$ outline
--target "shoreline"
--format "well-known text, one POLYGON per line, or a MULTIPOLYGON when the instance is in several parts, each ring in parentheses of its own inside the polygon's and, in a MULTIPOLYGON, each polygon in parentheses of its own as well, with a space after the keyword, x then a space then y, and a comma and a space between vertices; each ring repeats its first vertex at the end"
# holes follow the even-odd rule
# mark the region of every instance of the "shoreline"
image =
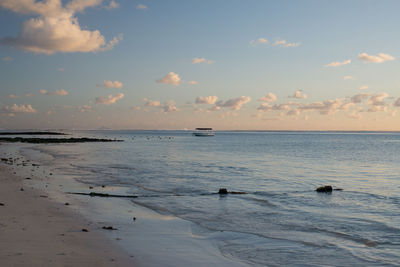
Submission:
MULTIPOLYGON (((0 167, 0 209, 0 266, 44 266, 48 265, 63 266, 137 266, 134 259, 119 249, 117 245, 113 244, 98 230, 93 227, 91 222, 87 220, 72 210, 67 205, 53 201, 45 190, 34 188, 25 183, 26 177, 17 174, 11 167, 1 162, 0 167), (81 231, 88 228, 88 232, 81 231)), ((27 177, 35 180, 33 176, 27 177)))
MULTIPOLYGON (((0 206, 0 213, 8 215, 0 218, 0 265, 37 266, 48 264, 74 266, 140 266, 249 266, 243 261, 221 253, 217 243, 225 239, 225 233, 207 231, 191 222, 172 216, 161 214, 127 199, 112 198, 100 198, 81 195, 66 194, 66 192, 76 190, 88 190, 88 186, 67 175, 59 174, 52 164, 53 156, 39 151, 42 145, 34 145, 36 149, 27 144, 3 144, 2 157, 18 158, 19 164, 7 165, 5 161, 0 163, 1 186, 0 193, 0 203, 14 202, 12 206, 0 206), (41 235, 34 235, 42 226, 49 231, 41 235), (30 251, 27 243, 41 245, 34 248, 38 251, 30 251), (21 157, 29 161, 28 166, 21 164, 21 157), (12 225, 13 232, 4 227, 3 224, 12 225), (112 231, 102 228, 110 226, 118 230, 112 231), (87 228, 90 232, 82 232, 83 228, 87 228), (28 181, 23 177, 32 177, 28 181), (36 262, 30 259, 36 256, 36 262), (12 246, 6 247, 13 240, 12 246), (25 191, 19 191, 22 186, 25 191), (21 237, 16 240, 14 236, 21 237)), ((110 187, 102 188, 100 185, 99 190, 123 190, 127 188, 110 187)))

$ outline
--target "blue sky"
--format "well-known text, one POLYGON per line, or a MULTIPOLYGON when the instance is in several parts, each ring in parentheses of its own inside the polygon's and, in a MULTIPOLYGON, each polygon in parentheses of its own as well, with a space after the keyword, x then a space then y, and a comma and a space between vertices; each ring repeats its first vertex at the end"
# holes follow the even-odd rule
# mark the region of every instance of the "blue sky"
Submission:
POLYGON ((0 128, 94 128, 105 127, 119 129, 188 129, 204 126, 218 129, 299 130, 400 130, 398 110, 400 95, 398 69, 400 20, 398 13, 400 2, 396 1, 208 1, 164 1, 98 0, 42 1, 0 0, 0 96, 0 128), (195 99, 208 96, 217 96, 203 101, 195 99), (173 80, 173 75, 177 75, 179 81, 173 80), (269 94, 275 96, 260 100, 269 94), (90 39, 84 34, 93 34, 90 39), (115 81, 122 86, 113 86, 115 81))

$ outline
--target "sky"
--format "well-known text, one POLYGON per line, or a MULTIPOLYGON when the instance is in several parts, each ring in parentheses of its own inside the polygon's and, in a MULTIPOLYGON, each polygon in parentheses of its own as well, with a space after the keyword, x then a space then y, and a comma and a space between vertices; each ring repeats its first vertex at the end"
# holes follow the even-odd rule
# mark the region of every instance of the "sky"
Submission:
POLYGON ((400 31, 400 1, 392 0, 312 0, 255 0, 251 1, 237 0, 157 0, 0 0, 0 129, 192 129, 198 127, 211 127, 217 130, 367 130, 400 131, 400 31))

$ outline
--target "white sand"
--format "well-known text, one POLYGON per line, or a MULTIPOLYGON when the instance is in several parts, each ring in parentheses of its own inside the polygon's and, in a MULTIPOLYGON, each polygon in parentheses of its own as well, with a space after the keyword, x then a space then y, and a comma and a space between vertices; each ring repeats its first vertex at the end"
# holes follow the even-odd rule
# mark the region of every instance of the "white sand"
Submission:
POLYGON ((10 168, 1 162, 0 167, 0 203, 5 204, 0 206, 0 266, 134 266, 134 259, 113 244, 97 230, 92 228, 89 223, 71 211, 70 207, 60 203, 53 202, 47 198, 42 197, 46 192, 23 186, 24 177, 19 177, 11 173, 10 168), (87 228, 90 232, 82 232, 83 228, 87 228))

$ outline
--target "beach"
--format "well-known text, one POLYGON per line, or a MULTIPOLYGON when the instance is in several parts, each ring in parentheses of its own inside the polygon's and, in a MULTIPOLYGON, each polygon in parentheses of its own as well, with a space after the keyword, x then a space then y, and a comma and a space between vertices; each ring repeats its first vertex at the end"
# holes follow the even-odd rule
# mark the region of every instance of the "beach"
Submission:
POLYGON ((78 215, 70 209, 68 205, 55 202, 48 198, 48 192, 27 186, 24 182, 26 177, 22 177, 14 174, 9 166, 1 163, 0 168, 1 185, 0 190, 0 232, 0 266, 7 266, 135 266, 134 259, 127 254, 121 251, 95 228, 91 222, 78 215), (82 231, 87 228, 87 232, 82 231))
POLYGON ((173 216, 158 213, 152 210, 119 198, 97 197, 70 194, 70 192, 113 192, 120 195, 127 194, 117 187, 101 185, 91 187, 59 174, 51 166, 55 159, 40 152, 46 145, 29 145, 17 143, 1 143, 0 178, 0 213, 0 266, 166 266, 247 266, 246 264, 220 252, 215 241, 218 237, 218 233, 206 233, 202 230, 196 234, 197 228, 193 223, 173 216))

